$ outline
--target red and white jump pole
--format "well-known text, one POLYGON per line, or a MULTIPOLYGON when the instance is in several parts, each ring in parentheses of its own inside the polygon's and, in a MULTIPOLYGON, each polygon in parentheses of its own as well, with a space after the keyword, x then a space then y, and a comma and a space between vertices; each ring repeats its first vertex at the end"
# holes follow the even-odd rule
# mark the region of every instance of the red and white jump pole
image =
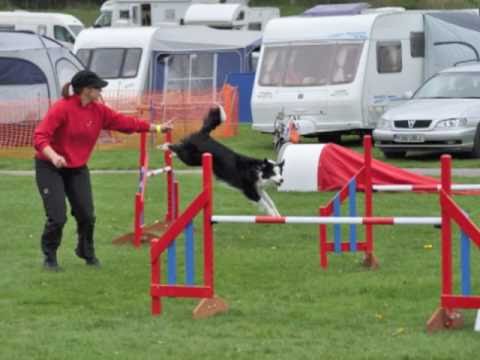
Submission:
MULTIPOLYGON (((440 191, 442 186, 440 184, 436 185, 410 185, 400 184, 398 185, 373 185, 372 187, 374 191, 379 192, 436 192, 440 191)), ((451 184, 451 191, 476 191, 480 190, 480 184, 451 184)))
POLYGON ((320 216, 314 216, 310 217, 306 216, 282 216, 278 217, 274 216, 253 216, 231 215, 212 215, 212 223, 238 223, 261 224, 346 224, 369 225, 441 225, 441 217, 342 217, 320 216))

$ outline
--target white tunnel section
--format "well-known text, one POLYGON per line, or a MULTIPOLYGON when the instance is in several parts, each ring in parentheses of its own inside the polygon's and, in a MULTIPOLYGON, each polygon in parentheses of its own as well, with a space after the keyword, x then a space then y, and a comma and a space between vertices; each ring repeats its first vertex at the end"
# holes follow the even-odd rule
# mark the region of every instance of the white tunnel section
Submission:
POLYGON ((322 151, 326 144, 286 144, 279 150, 278 161, 285 161, 283 172, 284 183, 278 188, 278 191, 316 192, 318 189, 317 176, 320 156, 322 151))

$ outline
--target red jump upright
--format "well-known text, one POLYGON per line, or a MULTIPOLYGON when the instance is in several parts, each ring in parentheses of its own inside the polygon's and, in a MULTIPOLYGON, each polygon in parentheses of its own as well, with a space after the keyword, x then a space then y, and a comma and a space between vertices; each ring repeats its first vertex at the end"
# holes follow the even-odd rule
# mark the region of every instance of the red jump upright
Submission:
MULTIPOLYGON (((165 151, 164 156, 164 167, 157 169, 149 170, 149 161, 147 147, 147 133, 140 133, 140 140, 139 165, 139 184, 138 189, 135 195, 134 210, 134 230, 113 240, 113 244, 121 244, 130 242, 136 247, 141 246, 142 242, 148 242, 152 239, 158 236, 157 232, 161 232, 165 230, 169 224, 178 216, 179 192, 179 185, 174 176, 172 154, 170 150, 165 151), (165 216, 163 220, 158 220, 150 225, 145 225, 144 221, 145 207, 145 195, 148 178, 162 174, 166 174, 166 195, 167 203, 165 216)), ((172 134, 170 131, 165 133, 165 142, 172 143, 172 134)))
MULTIPOLYGON (((453 267, 452 244, 452 222, 457 224, 470 240, 480 248, 480 229, 474 224, 460 207, 455 202, 452 197, 451 166, 451 155, 443 155, 441 158, 441 189, 439 193, 442 220, 441 245, 441 265, 442 285, 441 292, 440 307, 436 310, 427 323, 427 331, 432 332, 440 330, 461 328, 463 325, 463 317, 461 313, 456 310, 461 309, 480 309, 480 296, 463 295, 453 295, 453 267)), ((462 264, 462 266, 468 266, 468 264, 462 264)))

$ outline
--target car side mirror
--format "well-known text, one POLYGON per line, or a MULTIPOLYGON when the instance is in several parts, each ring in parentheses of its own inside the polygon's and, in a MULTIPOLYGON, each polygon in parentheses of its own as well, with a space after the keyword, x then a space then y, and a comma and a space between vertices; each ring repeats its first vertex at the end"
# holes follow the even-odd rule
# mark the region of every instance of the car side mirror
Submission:
POLYGON ((409 90, 405 92, 404 91, 403 98, 406 99, 411 99, 413 96, 413 91, 409 90))

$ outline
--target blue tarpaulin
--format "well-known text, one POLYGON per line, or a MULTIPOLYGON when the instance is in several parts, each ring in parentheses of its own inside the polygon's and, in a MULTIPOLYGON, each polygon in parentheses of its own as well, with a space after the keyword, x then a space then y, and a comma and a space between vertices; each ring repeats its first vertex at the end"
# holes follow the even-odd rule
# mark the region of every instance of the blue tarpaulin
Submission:
POLYGON ((239 122, 252 122, 251 99, 252 92, 255 75, 255 73, 233 73, 228 76, 227 83, 237 88, 239 96, 239 122))

